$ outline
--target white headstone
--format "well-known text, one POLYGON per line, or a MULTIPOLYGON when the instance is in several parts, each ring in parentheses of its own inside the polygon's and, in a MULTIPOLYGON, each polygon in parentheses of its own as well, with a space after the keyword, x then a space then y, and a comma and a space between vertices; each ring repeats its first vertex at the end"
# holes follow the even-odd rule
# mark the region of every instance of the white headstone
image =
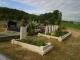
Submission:
POLYGON ((54 32, 54 28, 52 24, 52 32, 54 32))
POLYGON ((27 34, 27 26, 23 27, 25 26, 21 26, 20 29, 20 40, 26 38, 27 34))
POLYGON ((58 30, 58 25, 55 25, 55 31, 58 30))
POLYGON ((45 26, 45 34, 47 34, 48 30, 48 26, 45 26))
POLYGON ((51 26, 49 24, 49 34, 51 31, 51 26))
POLYGON ((59 26, 57 25, 47 25, 45 28, 45 34, 48 33, 55 32, 57 30, 59 26))

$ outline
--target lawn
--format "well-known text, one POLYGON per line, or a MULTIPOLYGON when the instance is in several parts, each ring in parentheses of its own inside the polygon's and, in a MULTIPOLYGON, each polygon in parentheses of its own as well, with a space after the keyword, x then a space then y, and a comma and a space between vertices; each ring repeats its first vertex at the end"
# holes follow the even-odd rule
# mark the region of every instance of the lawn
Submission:
MULTIPOLYGON (((10 41, 6 42, 1 42, 0 45, 0 51, 4 53, 5 54, 6 54, 11 58, 14 60, 80 60, 80 37, 80 31, 78 31, 78 33, 79 33, 79 34, 77 34, 72 33, 72 36, 64 41, 62 42, 58 42, 57 40, 53 39, 47 39, 43 37, 37 37, 35 36, 31 38, 36 38, 41 39, 46 42, 51 42, 54 47, 54 49, 52 50, 47 54, 43 56, 42 56, 38 54, 25 49, 19 46, 15 45, 11 45, 10 41), (77 37, 74 37, 74 35, 77 35, 77 37)), ((73 30, 75 32, 77 32, 77 31, 73 30)))
POLYGON ((63 22, 62 25, 67 28, 79 29, 80 29, 80 23, 73 23, 67 22, 63 22))

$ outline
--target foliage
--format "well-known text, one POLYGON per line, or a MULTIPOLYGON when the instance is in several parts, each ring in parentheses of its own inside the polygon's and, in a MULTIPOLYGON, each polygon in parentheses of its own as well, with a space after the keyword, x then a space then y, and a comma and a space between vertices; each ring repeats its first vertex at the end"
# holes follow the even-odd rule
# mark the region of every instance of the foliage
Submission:
POLYGON ((41 14, 39 17, 40 22, 43 23, 55 25, 55 24, 60 25, 60 24, 62 20, 62 13, 58 10, 56 10, 51 13, 49 13, 41 14))
POLYGON ((29 35, 33 35, 35 32, 35 25, 31 22, 29 22, 27 30, 28 34, 29 35))
POLYGON ((32 19, 36 18, 36 15, 30 14, 20 10, 8 8, 6 7, 0 7, 0 20, 22 20, 20 19, 31 20, 29 19, 34 20, 32 19))
POLYGON ((40 23, 49 24, 55 24, 59 25, 61 22, 62 18, 62 14, 59 10, 55 10, 52 12, 39 15, 30 14, 23 11, 18 10, 4 7, 0 7, 0 20, 19 20, 23 19, 28 21, 28 22, 32 21, 36 21, 40 23))
POLYGON ((57 30, 59 31, 55 32, 55 36, 60 37, 58 36, 62 36, 68 33, 69 32, 65 31, 57 30))
POLYGON ((23 40, 19 40, 19 41, 30 44, 38 46, 45 46, 46 45, 43 41, 39 39, 27 38, 23 40))
POLYGON ((61 15, 60 11, 56 10, 53 12, 53 17, 50 18, 50 24, 55 24, 59 25, 61 21, 61 15))
POLYGON ((41 46, 45 46, 45 43, 41 40, 34 40, 33 43, 33 45, 41 46))

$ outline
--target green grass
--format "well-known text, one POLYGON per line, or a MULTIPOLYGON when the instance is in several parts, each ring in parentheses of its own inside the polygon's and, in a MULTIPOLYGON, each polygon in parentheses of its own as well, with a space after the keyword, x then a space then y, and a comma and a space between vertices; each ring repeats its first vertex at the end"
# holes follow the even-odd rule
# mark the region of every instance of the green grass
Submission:
POLYGON ((63 22, 62 25, 67 28, 79 29, 80 29, 80 23, 76 24, 67 22, 63 22))
POLYGON ((26 37, 28 38, 21 40, 17 40, 24 43, 32 44, 31 45, 41 46, 45 46, 47 44, 43 41, 41 40, 43 39, 38 39, 30 37, 26 37))
POLYGON ((61 31, 57 33, 54 35, 58 37, 63 36, 69 32, 66 31, 61 31))
POLYGON ((58 37, 63 36, 69 32, 66 31, 61 31, 54 33, 55 32, 49 33, 46 34, 49 35, 50 35, 58 37))

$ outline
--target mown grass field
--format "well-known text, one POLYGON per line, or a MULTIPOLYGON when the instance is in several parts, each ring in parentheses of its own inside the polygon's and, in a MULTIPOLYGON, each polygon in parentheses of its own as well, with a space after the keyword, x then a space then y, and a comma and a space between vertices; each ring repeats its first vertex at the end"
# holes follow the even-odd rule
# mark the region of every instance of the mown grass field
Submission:
POLYGON ((53 50, 52 50, 47 54, 43 56, 42 56, 38 54, 25 49, 21 47, 16 45, 13 45, 9 42, 11 41, 4 42, 0 42, 0 52, 1 52, 7 55, 11 58, 13 59, 11 60, 80 60, 80 30, 78 29, 76 29, 80 26, 77 26, 77 28, 75 27, 73 27, 75 26, 71 27, 67 25, 68 30, 67 28, 67 30, 72 32, 72 35, 67 39, 62 42, 58 42, 57 40, 53 39, 47 39, 43 37, 34 37, 32 38, 37 38, 41 39, 46 42, 51 42, 54 47, 53 50), (72 28, 74 29, 69 29, 72 28))

